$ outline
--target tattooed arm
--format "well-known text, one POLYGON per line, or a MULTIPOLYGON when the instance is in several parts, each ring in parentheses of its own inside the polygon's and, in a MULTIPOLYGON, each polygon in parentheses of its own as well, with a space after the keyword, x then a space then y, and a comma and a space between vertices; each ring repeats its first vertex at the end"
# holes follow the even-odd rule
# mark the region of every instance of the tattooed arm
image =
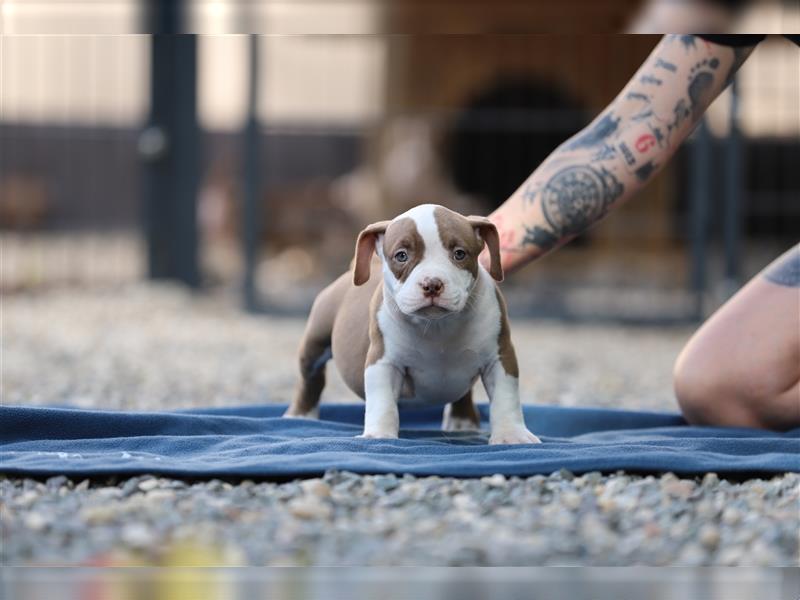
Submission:
POLYGON ((691 35, 671 35, 663 38, 642 66, 618 96, 590 125, 556 149, 531 175, 511 197, 490 216, 500 232, 502 264, 505 270, 512 270, 567 242, 590 227, 635 194, 663 167, 678 147, 691 132, 708 106, 728 84, 754 47, 735 48, 713 44, 691 35))

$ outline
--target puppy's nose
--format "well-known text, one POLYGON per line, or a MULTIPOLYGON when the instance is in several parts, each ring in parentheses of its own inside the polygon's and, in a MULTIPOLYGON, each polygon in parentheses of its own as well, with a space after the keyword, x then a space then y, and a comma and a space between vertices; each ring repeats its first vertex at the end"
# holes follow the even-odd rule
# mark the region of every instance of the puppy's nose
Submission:
POLYGON ((442 280, 436 277, 426 278, 419 284, 422 288, 423 292, 426 297, 438 297, 442 292, 444 288, 444 284, 442 280))

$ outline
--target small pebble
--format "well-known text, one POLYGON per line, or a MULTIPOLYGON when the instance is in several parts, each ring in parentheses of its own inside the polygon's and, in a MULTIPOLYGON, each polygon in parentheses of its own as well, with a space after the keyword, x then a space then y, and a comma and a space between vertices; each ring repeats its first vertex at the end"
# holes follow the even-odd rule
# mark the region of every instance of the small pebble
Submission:
POLYGON ((23 520, 25 527, 35 532, 41 532, 50 525, 50 519, 44 515, 38 512, 30 512, 25 515, 23 520))
POLYGON ((715 550, 719 544, 720 540, 720 533, 718 528, 712 525, 704 525, 700 530, 698 534, 698 539, 702 545, 704 547, 709 550, 715 550))
POLYGON ((672 497, 683 500, 687 500, 692 494, 695 488, 694 482, 687 480, 682 480, 670 479, 662 482, 662 486, 663 491, 672 497))
POLYGON ((288 508, 293 516, 303 519, 327 519, 331 517, 333 512, 332 508, 328 505, 317 499, 313 499, 309 497, 300 497, 289 502, 288 508))
POLYGON ((331 496, 331 489, 329 485, 322 480, 318 479, 312 479, 301 482, 301 487, 305 493, 320 498, 325 498, 331 496))
POLYGON ((147 492, 156 488, 159 486, 158 480, 153 478, 149 478, 142 481, 138 484, 138 489, 143 492, 147 492))
POLYGON ((505 476, 501 474, 495 474, 489 477, 485 477, 481 478, 481 482, 485 484, 490 487, 503 488, 507 486, 508 482, 505 476))
POLYGON ((722 516, 722 521, 725 525, 729 526, 733 526, 738 524, 743 518, 743 514, 737 509, 732 507, 728 507, 723 511, 722 516))
POLYGON ((565 506, 571 510, 575 510, 579 508, 582 502, 582 498, 580 494, 575 492, 567 492, 561 497, 562 502, 565 506))

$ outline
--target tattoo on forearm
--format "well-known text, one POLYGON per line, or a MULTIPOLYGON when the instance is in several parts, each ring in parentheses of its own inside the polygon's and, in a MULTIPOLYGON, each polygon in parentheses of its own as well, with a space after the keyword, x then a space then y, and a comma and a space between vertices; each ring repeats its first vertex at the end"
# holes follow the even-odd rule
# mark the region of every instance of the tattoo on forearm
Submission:
POLYGON ((719 65, 719 61, 714 58, 710 60, 702 60, 691 68, 687 90, 689 101, 684 98, 679 99, 673 110, 673 120, 667 126, 667 133, 668 137, 682 126, 685 121, 691 117, 691 122, 695 123, 701 118, 709 100, 708 96, 712 91, 714 79, 714 71, 719 65))
POLYGON ((598 169, 585 165, 567 167, 556 173, 545 186, 541 194, 541 205, 545 217, 552 230, 552 234, 559 240, 566 236, 580 234, 604 216, 610 204, 622 195, 624 187, 612 173, 604 168, 598 169))
MULTIPOLYGON (((682 137, 701 117, 722 77, 726 76, 726 85, 753 48, 734 48, 734 62, 726 75, 720 68, 720 59, 712 56, 700 59, 696 37, 691 35, 671 35, 666 38, 668 43, 680 43, 687 56, 698 56, 687 74, 675 63, 658 56, 625 97, 631 103, 622 111, 608 110, 589 128, 566 143, 563 148, 568 151, 588 149, 591 153, 586 164, 575 164, 575 157, 568 152, 559 155, 568 163, 559 165, 559 160, 549 161, 550 179, 540 178, 523 188, 522 201, 530 205, 540 202, 544 221, 530 227, 523 225, 524 235, 521 241, 509 244, 509 251, 522 251, 526 246, 534 245, 546 252, 567 239, 579 235, 605 216, 611 206, 625 191, 625 187, 612 172, 599 164, 605 161, 630 173, 640 184, 651 179, 660 166, 658 156, 652 153, 652 149, 669 147, 671 137, 676 131, 682 137), (674 105, 671 117, 659 112, 653 101, 665 81, 670 85, 677 84, 684 94, 674 105)), ((784 266, 780 276, 782 284, 800 286, 800 247, 797 248, 792 269, 784 266)), ((764 277, 779 277, 769 270, 764 277)))
POLYGON ((611 135, 617 130, 621 118, 614 119, 613 113, 609 113, 601 118, 594 127, 584 134, 568 143, 565 149, 572 150, 596 146, 611 135))
POLYGON ((765 279, 775 284, 787 287, 800 287, 800 244, 790 249, 773 262, 762 272, 765 279))
MULTIPOLYGON (((691 67, 688 77, 687 97, 678 101, 673 110, 673 119, 667 124, 665 138, 669 139, 674 132, 684 126, 687 120, 693 125, 699 120, 710 102, 715 85, 720 82, 720 75, 717 71, 720 66, 720 59, 716 57, 701 59, 691 67)), ((722 83, 723 88, 728 85, 736 72, 752 51, 752 47, 738 47, 732 49, 734 56, 732 64, 722 83)), ((690 35, 670 35, 665 38, 668 44, 679 40, 687 54, 697 49, 697 37, 690 35)), ((655 68, 677 73, 676 65, 658 57, 655 62, 655 68)))
POLYGON ((558 243, 559 239, 549 231, 538 226, 533 226, 532 228, 525 226, 525 235, 522 241, 523 246, 532 244, 537 246, 541 249, 546 251, 551 249, 558 243))
MULTIPOLYGON (((529 227, 524 225, 525 233, 520 246, 535 245, 544 251, 550 250, 566 237, 579 235, 604 216, 612 203, 624 193, 624 186, 609 170, 586 165, 573 165, 564 168, 554 174, 541 189, 536 189, 530 199, 539 198, 544 216, 549 228, 536 225, 529 227)), ((617 152, 613 147, 606 144, 603 151, 613 153, 617 152)))

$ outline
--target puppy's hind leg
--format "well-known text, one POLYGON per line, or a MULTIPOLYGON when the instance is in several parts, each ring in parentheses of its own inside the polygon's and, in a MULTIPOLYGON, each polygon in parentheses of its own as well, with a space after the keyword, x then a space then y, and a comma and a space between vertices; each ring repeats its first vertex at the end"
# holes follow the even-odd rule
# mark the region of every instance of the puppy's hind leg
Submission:
POLYGON ((447 431, 474 431, 480 429, 480 417, 472 399, 472 391, 470 390, 467 394, 458 400, 445 406, 442 425, 442 430, 447 431))
POLYGON ((341 293, 342 284, 338 280, 321 292, 315 301, 310 312, 306 328, 300 347, 299 358, 300 379, 297 385, 293 399, 284 415, 285 417, 318 418, 320 396, 325 385, 325 369, 327 361, 331 358, 331 335, 341 293))
POLYGON ((331 358, 330 342, 326 345, 317 340, 303 340, 299 361, 301 379, 298 383, 292 401, 284 415, 286 417, 309 418, 319 418, 319 400, 325 385, 325 369, 327 361, 331 358))

